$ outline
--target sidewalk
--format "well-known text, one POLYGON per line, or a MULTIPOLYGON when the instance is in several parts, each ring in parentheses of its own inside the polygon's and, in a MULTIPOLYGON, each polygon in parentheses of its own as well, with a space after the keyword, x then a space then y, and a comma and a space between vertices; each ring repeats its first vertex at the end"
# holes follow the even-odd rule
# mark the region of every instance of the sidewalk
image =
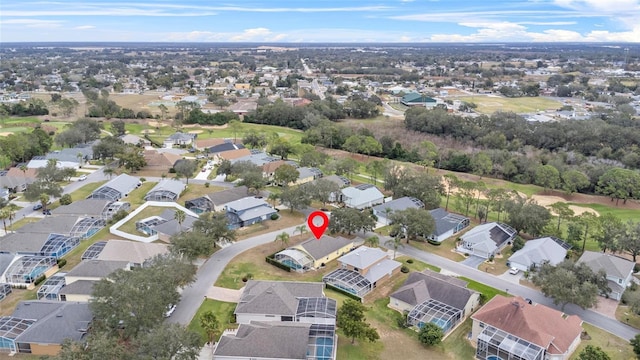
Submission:
POLYGON ((199 360, 212 360, 213 358, 214 345, 208 343, 206 344, 205 344, 203 348, 202 348, 198 357, 199 360))

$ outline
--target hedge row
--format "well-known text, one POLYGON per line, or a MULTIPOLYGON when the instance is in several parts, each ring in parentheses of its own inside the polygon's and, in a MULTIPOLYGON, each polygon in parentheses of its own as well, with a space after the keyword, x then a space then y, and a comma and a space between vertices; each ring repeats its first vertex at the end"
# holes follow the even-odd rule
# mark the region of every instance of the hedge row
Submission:
POLYGON ((270 264, 288 272, 291 272, 291 268, 279 262, 274 259, 275 255, 275 253, 265 257, 265 261, 270 264))
POLYGON ((333 285, 327 283, 325 284, 327 289, 330 289, 342 294, 352 299, 362 302, 362 299, 358 296, 333 285))
POLYGON ((42 274, 44 275, 41 275, 34 280, 34 285, 36 285, 36 286, 43 282, 46 278, 46 275, 42 274))

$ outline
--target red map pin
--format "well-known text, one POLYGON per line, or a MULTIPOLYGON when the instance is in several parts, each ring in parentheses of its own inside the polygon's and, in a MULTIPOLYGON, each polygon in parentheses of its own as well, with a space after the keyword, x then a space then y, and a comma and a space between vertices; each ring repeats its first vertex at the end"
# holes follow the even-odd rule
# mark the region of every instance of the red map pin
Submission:
POLYGON ((311 231, 318 240, 320 239, 328 227, 329 225, 329 221, 328 217, 324 212, 320 211, 314 211, 308 216, 307 223, 311 231))

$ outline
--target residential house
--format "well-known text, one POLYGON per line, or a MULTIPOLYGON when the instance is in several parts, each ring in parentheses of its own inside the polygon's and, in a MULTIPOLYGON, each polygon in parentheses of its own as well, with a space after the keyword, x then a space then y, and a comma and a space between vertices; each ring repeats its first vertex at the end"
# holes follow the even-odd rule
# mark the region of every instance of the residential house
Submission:
POLYGON ((401 198, 395 199, 373 207, 373 214, 378 218, 378 222, 382 224, 387 225, 391 224, 390 216, 396 211, 401 211, 410 208, 420 209, 424 208, 424 203, 420 200, 416 198, 410 197, 403 197, 401 198))
POLYGON ((178 180, 174 179, 164 179, 159 182, 145 195, 144 200, 147 201, 175 202, 184 190, 185 188, 185 184, 178 180))
MULTIPOLYGON (((350 185, 350 180, 344 177, 336 175, 330 175, 328 176, 320 178, 335 183, 338 187, 340 189, 344 188, 350 185)), ((335 193, 331 193, 329 197, 329 202, 338 202, 342 195, 343 194, 339 191, 335 193)), ((319 180, 320 179, 316 179, 315 181, 319 180)))
POLYGON ((568 360, 580 343, 582 330, 582 321, 577 315, 568 315, 556 310, 540 304, 530 304, 520 296, 508 297, 497 295, 470 317, 473 321, 471 336, 471 340, 477 344, 476 353, 476 359, 519 359, 542 360, 568 360))
POLYGON ((6 188, 13 192, 20 192, 25 190, 27 186, 37 180, 37 168, 25 168, 24 171, 17 167, 13 167, 8 170, 0 170, 0 188, 6 188))
POLYGON ((577 263, 583 263, 597 273, 601 270, 605 271, 609 287, 612 291, 607 296, 619 301, 626 288, 631 285, 635 264, 634 262, 615 256, 615 255, 589 251, 585 251, 579 259, 577 263))
MULTIPOLYGON (((276 160, 274 161, 268 162, 262 165, 262 169, 263 177, 269 181, 273 181, 275 173, 276 170, 283 165, 287 164, 287 162, 283 160, 276 160)), ((295 167, 295 162, 294 165, 295 167)))
POLYGON ((237 159, 243 159, 251 156, 251 150, 246 148, 241 148, 243 149, 226 150, 228 151, 221 152, 216 155, 216 157, 220 160, 227 160, 232 162, 233 163, 237 161, 239 160, 237 159))
POLYGON ((572 247, 565 242, 555 237, 545 237, 527 241, 522 248, 509 257, 507 265, 512 268, 516 268, 523 271, 528 271, 547 263, 554 266, 562 262, 567 257, 567 250, 572 247))
POLYGON ((365 208, 372 207, 379 204, 382 204, 384 200, 384 195, 374 186, 370 184, 362 184, 354 187, 348 187, 341 190, 342 195, 340 200, 344 203, 346 207, 355 208, 360 210, 365 208))
POLYGON ((470 222, 469 218, 448 212, 441 208, 437 208, 429 211, 435 222, 435 229, 433 233, 428 236, 429 240, 440 243, 469 226, 470 222))
POLYGON ((298 179, 294 182, 289 185, 298 185, 308 183, 320 178, 322 178, 323 174, 321 170, 317 168, 301 167, 297 169, 299 173, 298 179))
POLYGON ((347 253, 353 249, 358 240, 363 241, 360 239, 351 240, 339 236, 335 238, 324 234, 319 240, 313 237, 297 245, 289 247, 275 254, 275 260, 289 267, 294 270, 302 272, 323 267, 328 263, 347 253))
POLYGON ((400 101, 403 105, 408 106, 421 106, 429 108, 435 107, 437 103, 437 100, 422 94, 416 93, 411 93, 404 95, 400 101))
POLYGON ((159 152, 156 150, 143 150, 143 156, 146 162, 145 169, 169 172, 169 169, 173 168, 178 161, 182 159, 181 155, 170 153, 172 152, 159 152))
POLYGON ((114 214, 121 210, 128 211, 130 208, 130 203, 126 202, 122 202, 105 199, 82 199, 67 205, 60 206, 57 208, 50 211, 54 217, 61 216, 77 216, 82 217, 97 218, 105 220, 109 220, 114 214))
POLYGON ((136 177, 125 174, 121 174, 92 192, 87 198, 90 199, 105 199, 117 201, 127 196, 133 190, 142 185, 142 182, 136 177))
POLYGON ((126 261, 133 267, 143 267, 147 261, 157 256, 168 254, 169 250, 168 245, 157 243, 147 243, 135 241, 119 240, 112 239, 106 242, 99 254, 95 256, 95 259, 103 261, 126 261))
MULTIPOLYGON (((254 150, 242 149, 249 151, 249 155, 244 156, 240 157, 239 156, 232 158, 234 159, 229 159, 227 153, 224 154, 223 158, 230 160, 232 164, 242 161, 248 161, 258 166, 262 166, 267 163, 274 161, 281 160, 275 157, 269 155, 262 151, 258 150, 254 150)), ((234 151, 240 151, 239 149, 234 151)))
POLYGON ((257 102, 255 101, 239 101, 237 102, 232 104, 228 107, 228 111, 234 112, 240 116, 243 116, 252 111, 255 111, 257 108, 257 102))
POLYGON ((106 221, 101 218, 81 217, 70 215, 62 215, 58 216, 48 216, 36 222, 26 224, 18 229, 15 233, 38 234, 54 234, 85 239, 90 237, 101 229, 106 225, 106 221))
POLYGON ((197 137, 197 134, 177 132, 165 139, 163 143, 163 147, 167 148, 171 148, 175 146, 179 146, 182 147, 190 145, 194 142, 197 137))
POLYGON ((222 143, 209 147, 205 150, 210 154, 219 155, 223 154, 227 152, 245 149, 244 145, 240 143, 235 143, 230 139, 226 140, 226 138, 222 143))
POLYGON ((494 256, 506 246, 510 244, 517 235, 517 231, 505 224, 496 222, 492 222, 479 225, 463 234, 460 238, 460 243, 457 248, 457 251, 488 259, 494 256))
POLYGON ((0 352, 13 353, 24 353, 39 356, 49 355, 54 357, 61 349, 63 343, 67 340, 78 342, 84 341, 92 320, 93 316, 87 303, 78 303, 50 301, 24 301, 19 303, 11 315, 0 318, 0 352))
POLYGON ((21 255, 15 255, 13 260, 0 277, 0 283, 6 283, 15 286, 26 286, 29 288, 33 288, 33 284, 37 278, 43 275, 50 276, 58 270, 56 258, 43 256, 21 255))
POLYGON ((196 139, 194 147, 198 150, 202 151, 211 147, 212 147, 223 144, 228 141, 227 139, 217 138, 208 138, 206 139, 196 139))
POLYGON ((95 283, 108 276, 115 271, 120 269, 127 270, 131 270, 131 265, 129 261, 117 260, 100 260, 95 259, 91 260, 83 260, 65 275, 65 286, 61 288, 58 294, 60 301, 89 302, 91 297, 95 283))
POLYGON ((144 147, 147 146, 151 146, 151 142, 148 139, 144 138, 131 134, 127 134, 120 137, 126 145, 127 144, 144 147))
POLYGON ((376 287, 381 284, 387 281, 393 276, 399 272, 401 265, 399 262, 389 259, 387 253, 377 248, 371 248, 362 246, 339 258, 340 268, 328 274, 323 277, 323 282, 330 285, 351 293, 362 298, 376 287))
POLYGON ((48 233, 20 233, 16 232, 0 238, 0 248, 3 252, 18 255, 43 256, 47 257, 60 258, 79 245, 80 238, 67 235, 48 233))
POLYGON ((446 335, 480 306, 480 294, 467 288, 467 282, 455 277, 440 274, 429 270, 423 272, 412 272, 402 286, 390 295, 389 307, 408 315, 407 320, 410 325, 420 329, 427 323, 433 323, 442 328, 446 335))
POLYGON ((226 204, 225 209, 227 216, 229 219, 229 226, 232 228, 239 228, 248 226, 269 219, 272 215, 277 213, 277 211, 262 199, 260 199, 253 197, 246 197, 226 204))
POLYGON ((179 223, 175 215, 175 210, 169 208, 164 210, 159 216, 153 216, 140 220, 136 222, 136 229, 141 232, 149 236, 157 234, 158 235, 158 239, 163 241, 168 242, 172 236, 184 231, 190 231, 193 227, 193 225, 197 219, 193 214, 186 213, 183 222, 179 223))
POLYGON ((211 193, 204 196, 185 201, 185 207, 190 210, 198 214, 203 212, 212 211, 218 212, 220 211, 224 211, 226 204, 247 197, 249 194, 249 190, 245 185, 221 191, 211 193))

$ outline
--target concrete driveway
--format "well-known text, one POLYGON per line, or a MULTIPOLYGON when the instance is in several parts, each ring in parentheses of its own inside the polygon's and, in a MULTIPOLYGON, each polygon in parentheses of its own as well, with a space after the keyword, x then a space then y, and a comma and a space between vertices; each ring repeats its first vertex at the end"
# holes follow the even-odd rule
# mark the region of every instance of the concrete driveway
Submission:
POLYGON ((504 274, 497 276, 500 278, 506 281, 516 284, 520 285, 520 279, 524 276, 524 272, 521 271, 514 275, 509 273, 509 269, 503 273, 504 274))
POLYGON ((461 262, 459 263, 476 269, 477 269, 479 265, 483 263, 486 259, 483 258, 478 256, 472 255, 469 256, 469 257, 461 262))
POLYGON ((241 297, 244 287, 238 290, 219 287, 214 286, 210 288, 205 296, 210 299, 220 301, 238 303, 241 297))

